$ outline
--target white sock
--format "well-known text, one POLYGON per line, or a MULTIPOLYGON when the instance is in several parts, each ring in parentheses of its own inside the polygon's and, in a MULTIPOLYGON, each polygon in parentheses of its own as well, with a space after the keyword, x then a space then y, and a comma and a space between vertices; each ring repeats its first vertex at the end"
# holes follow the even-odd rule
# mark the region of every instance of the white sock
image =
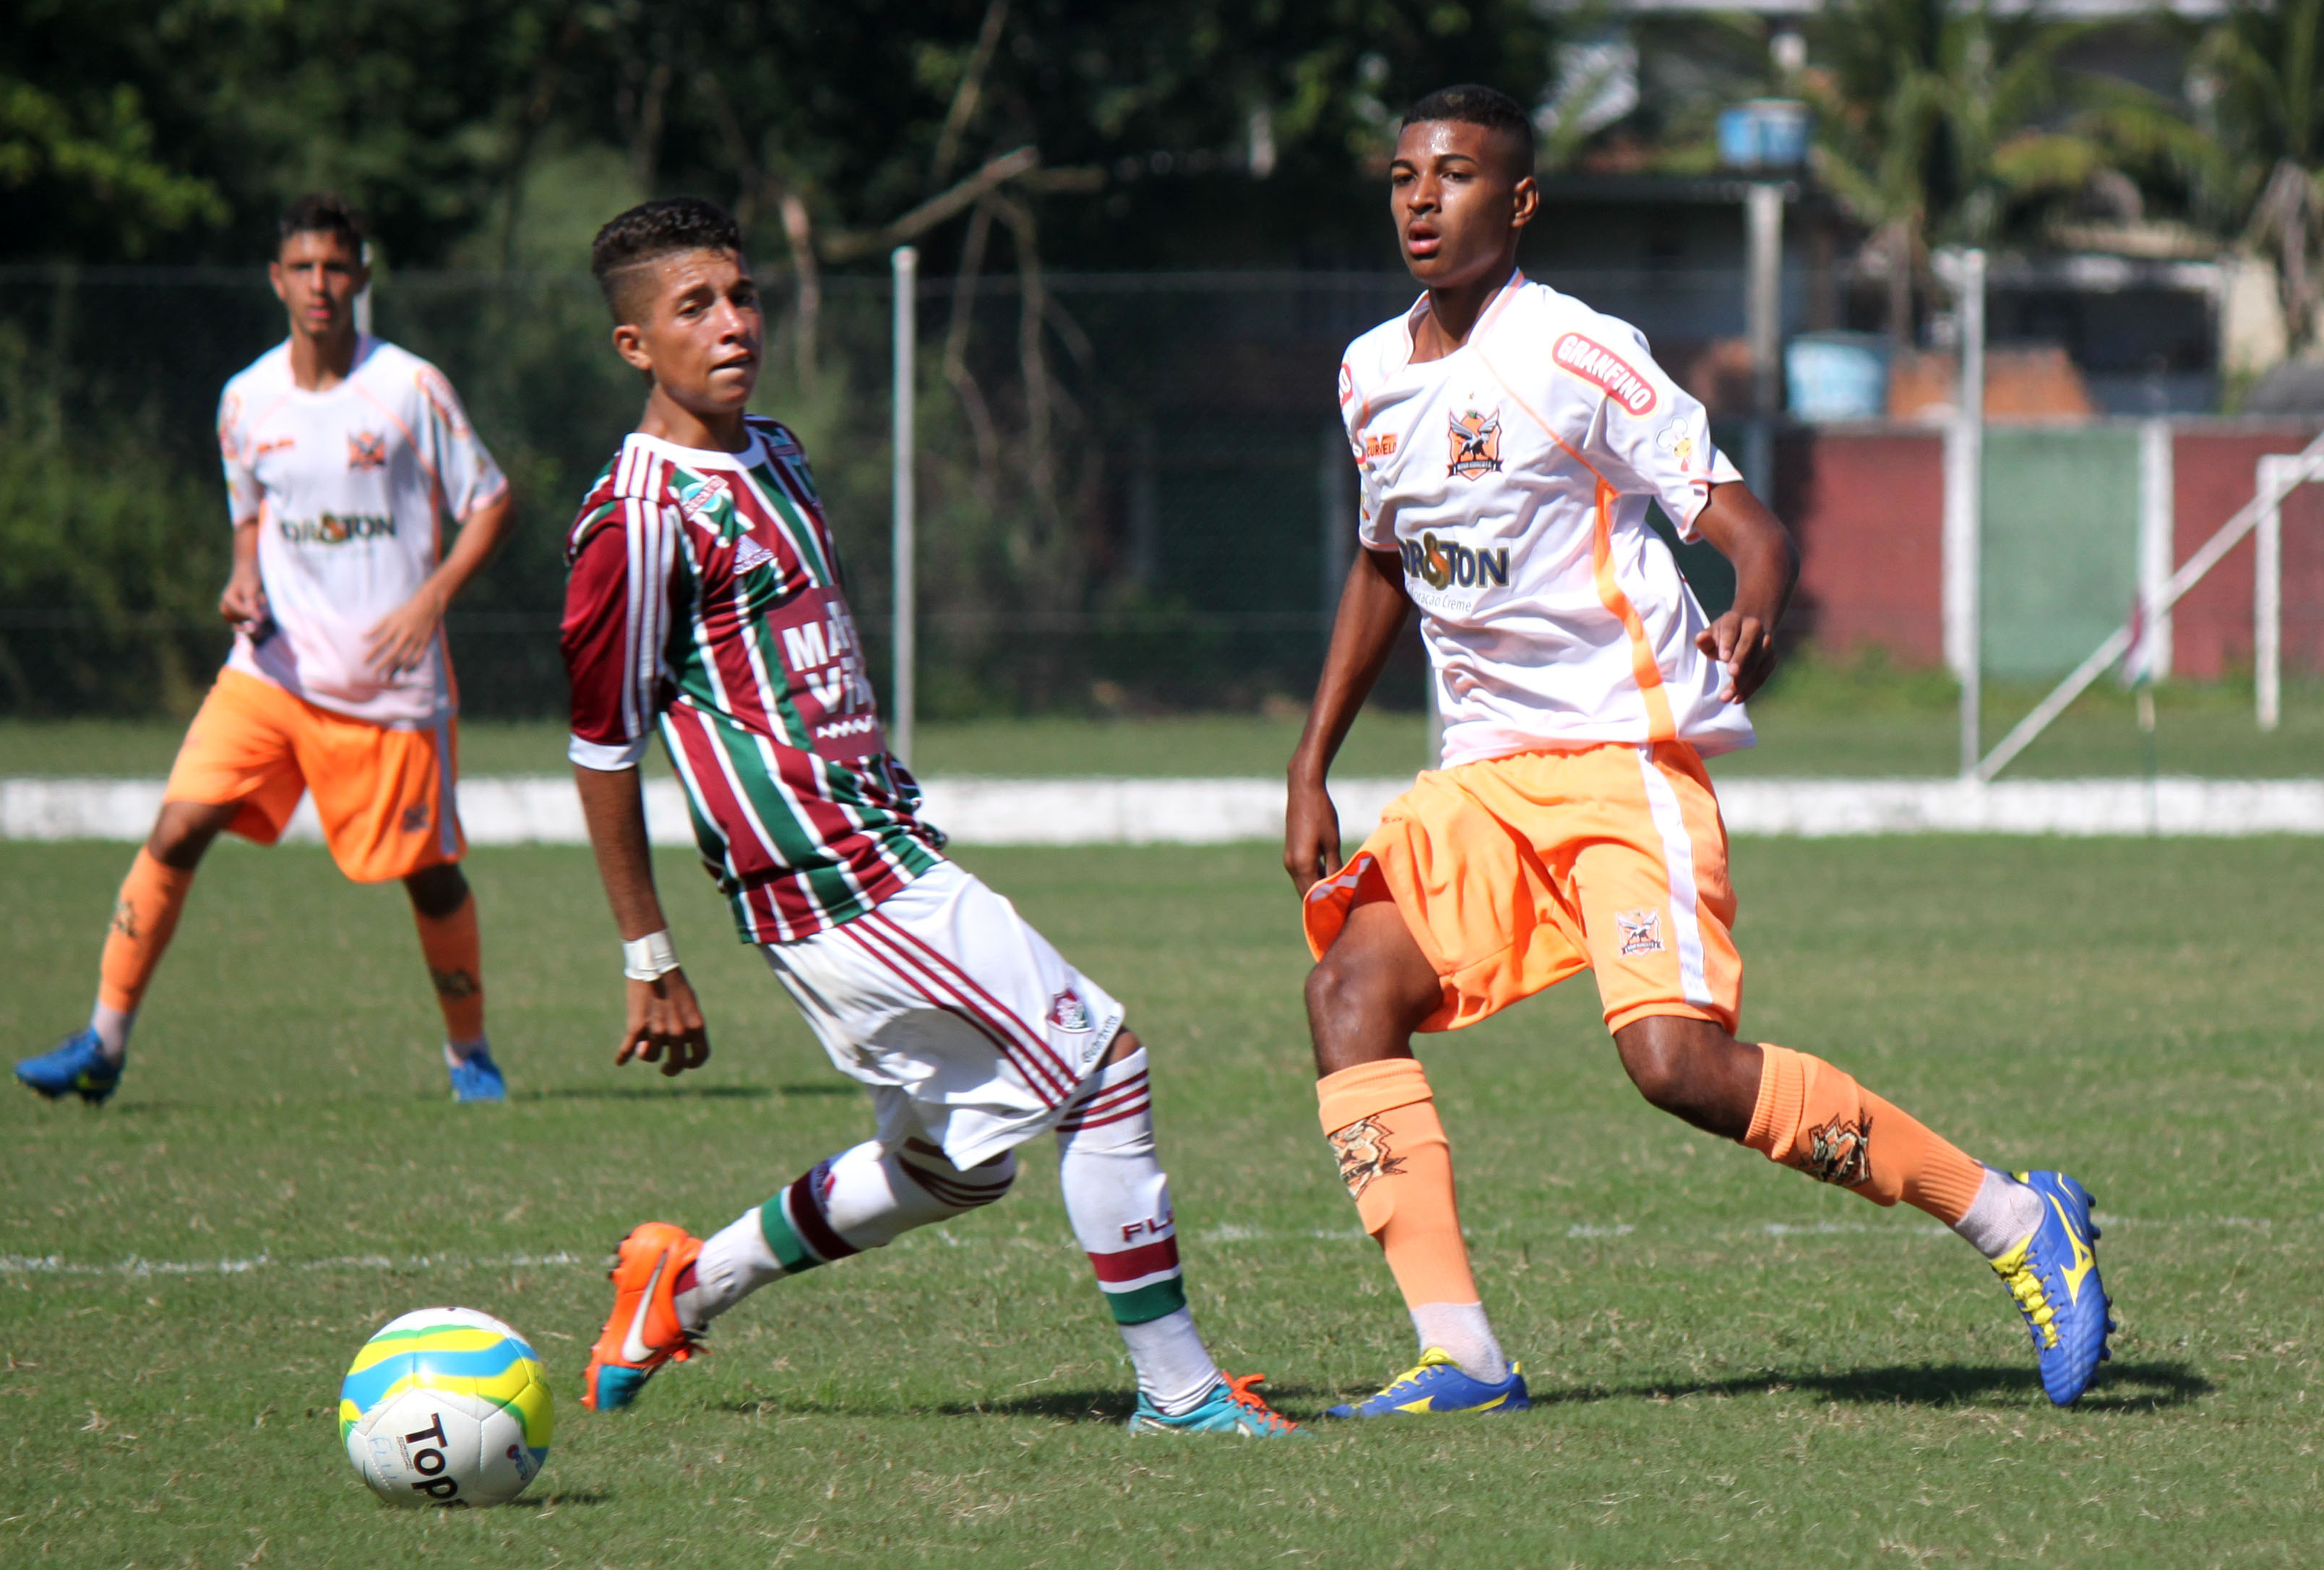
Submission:
POLYGON ((681 1321, 696 1331, 762 1285, 869 1249, 883 1247, 906 1231, 955 1216, 1002 1197, 1013 1182, 1018 1168, 1012 1152, 965 1172, 953 1166, 936 1146, 914 1138, 892 1154, 877 1141, 867 1141, 820 1162, 806 1175, 706 1241, 695 1264, 695 1284, 675 1295, 681 1321))
POLYGON ((111 1008, 100 1002, 94 1006, 88 1028, 98 1036, 103 1054, 108 1062, 117 1065, 124 1059, 127 1043, 136 1015, 136 1010, 123 1011, 111 1008))
POLYGON ((481 1035, 471 1039, 456 1041, 447 1039, 445 1044, 445 1057, 447 1067, 457 1067, 480 1052, 489 1054, 488 1038, 481 1035))
POLYGON ((1177 1417, 1197 1407, 1221 1381, 1222 1376, 1203 1342, 1189 1309, 1182 1307, 1158 1319, 1118 1327, 1137 1371, 1140 1390, 1166 1416, 1177 1417))
POLYGON ((1094 1270, 1138 1373, 1140 1391, 1167 1416, 1185 1411, 1205 1397, 1220 1377, 1186 1308, 1167 1176, 1159 1164, 1153 1136, 1147 1052, 1142 1048, 1120 1062, 1103 1066, 1087 1079, 1057 1129, 1061 1188, 1073 1228, 1094 1270))
POLYGON ((1463 1373, 1482 1382, 1497 1384, 1509 1378, 1509 1367, 1480 1303, 1434 1303, 1413 1306, 1409 1310, 1422 1352, 1434 1346, 1449 1354, 1463 1373))
POLYGON ((1987 1167, 1978 1191, 1968 1211, 1952 1227, 1988 1261, 1997 1260, 2021 1243, 2037 1229, 2043 1220, 2043 1201, 2037 1192, 2002 1171, 1987 1167))
POLYGON ((695 1263, 695 1286, 675 1294, 675 1304, 681 1322, 689 1331, 697 1331, 756 1288, 781 1277, 785 1271, 765 1238, 759 1207, 753 1207, 728 1226, 706 1240, 695 1263))

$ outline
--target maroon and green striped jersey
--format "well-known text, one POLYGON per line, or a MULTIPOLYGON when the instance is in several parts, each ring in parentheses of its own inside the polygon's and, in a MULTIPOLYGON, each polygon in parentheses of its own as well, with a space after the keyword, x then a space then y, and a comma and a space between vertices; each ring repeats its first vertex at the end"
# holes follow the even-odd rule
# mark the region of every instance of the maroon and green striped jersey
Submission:
POLYGON ((943 836, 918 819, 918 786, 886 747, 837 560, 801 444, 781 424, 752 417, 749 449, 737 454, 687 448, 633 432, 591 488, 567 540, 568 584, 560 639, 571 689, 573 762, 603 771, 635 767, 656 724, 685 790, 704 860, 729 900, 746 942, 791 942, 858 917, 938 863, 943 836))

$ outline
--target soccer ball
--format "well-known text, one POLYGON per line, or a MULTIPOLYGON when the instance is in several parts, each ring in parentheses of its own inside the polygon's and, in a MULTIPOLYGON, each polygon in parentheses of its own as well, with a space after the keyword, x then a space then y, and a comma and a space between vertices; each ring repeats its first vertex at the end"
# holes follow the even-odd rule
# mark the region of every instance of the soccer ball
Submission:
POLYGON ((538 1474, 546 1460, 553 1429, 553 1402, 540 1358, 511 1326, 482 1312, 460 1307, 432 1307, 404 1315, 382 1328, 360 1349, 344 1381, 339 1409, 341 1437, 358 1475, 390 1504, 454 1506, 498 1504, 516 1498, 538 1474))

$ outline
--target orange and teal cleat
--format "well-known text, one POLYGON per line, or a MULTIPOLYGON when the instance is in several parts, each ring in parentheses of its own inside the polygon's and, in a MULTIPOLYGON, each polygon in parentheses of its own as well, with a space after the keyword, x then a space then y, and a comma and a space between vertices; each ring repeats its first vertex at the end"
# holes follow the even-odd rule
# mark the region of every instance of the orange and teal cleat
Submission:
POLYGON ((1204 1401, 1188 1411, 1176 1416, 1166 1416, 1141 1392, 1134 1413, 1126 1427, 1130 1433, 1229 1434, 1250 1437, 1275 1437, 1306 1434, 1306 1430, 1273 1410, 1253 1388, 1266 1380, 1266 1374, 1234 1376, 1223 1374, 1204 1401))
POLYGON ((2105 1338, 2115 1327, 2094 1253, 2099 1233, 2090 1216, 2095 1201, 2076 1179, 2057 1171, 2016 1174, 2043 1198, 2043 1223, 2023 1242, 1991 1263, 2016 1302, 2035 1349, 2044 1391, 2054 1405, 2070 1406, 2085 1391, 2099 1363, 2110 1356, 2105 1338))
POLYGON ((1418 1363, 1379 1392, 1360 1402, 1330 1408, 1323 1416, 1334 1418, 1370 1418, 1401 1415, 1511 1412, 1529 1408, 1530 1399, 1519 1364, 1510 1363, 1508 1376, 1497 1384, 1478 1381, 1462 1371, 1450 1355, 1438 1347, 1425 1349, 1418 1363))
POLYGON ((611 1277, 615 1288, 614 1306, 593 1350, 585 1378, 584 1406, 600 1411, 620 1410, 630 1405, 649 1378, 667 1362, 687 1361, 700 1350, 696 1338, 681 1322, 675 1301, 678 1282, 690 1270, 704 1243, 677 1225, 656 1222, 639 1225, 622 1241, 611 1277))

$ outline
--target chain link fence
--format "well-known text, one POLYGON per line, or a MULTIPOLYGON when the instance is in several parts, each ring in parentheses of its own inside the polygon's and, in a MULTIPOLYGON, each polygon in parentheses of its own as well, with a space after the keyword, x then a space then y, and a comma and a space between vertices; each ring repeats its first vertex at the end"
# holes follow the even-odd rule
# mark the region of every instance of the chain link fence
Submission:
MULTIPOLYGON (((1400 273, 1055 275, 1023 272, 966 283, 931 278, 920 286, 921 713, 935 719, 1027 712, 1246 709, 1304 697, 1313 683, 1352 540, 1355 479, 1338 434, 1334 369, 1347 340, 1409 304, 1414 290, 1400 273)), ((0 711, 19 716, 185 714, 198 701, 226 647, 214 608, 228 551, 212 422, 222 382, 281 337, 281 315, 259 271, 0 267, 0 711)), ((574 506, 636 418, 644 390, 610 350, 604 309, 586 274, 402 273, 383 276, 373 291, 375 328, 444 369, 517 489, 520 527, 448 622, 466 713, 499 718, 556 715, 565 700, 555 637, 565 528, 574 506)), ((796 426, 809 447, 883 686, 888 605, 890 286, 884 278, 847 275, 803 292, 789 277, 769 277, 769 359, 757 407, 796 426)), ((1740 323, 1739 284, 1731 271, 1550 274, 1550 279, 1667 342, 1710 339, 1740 323)), ((1423 701, 1416 645, 1382 684, 1391 706, 1423 701)))

